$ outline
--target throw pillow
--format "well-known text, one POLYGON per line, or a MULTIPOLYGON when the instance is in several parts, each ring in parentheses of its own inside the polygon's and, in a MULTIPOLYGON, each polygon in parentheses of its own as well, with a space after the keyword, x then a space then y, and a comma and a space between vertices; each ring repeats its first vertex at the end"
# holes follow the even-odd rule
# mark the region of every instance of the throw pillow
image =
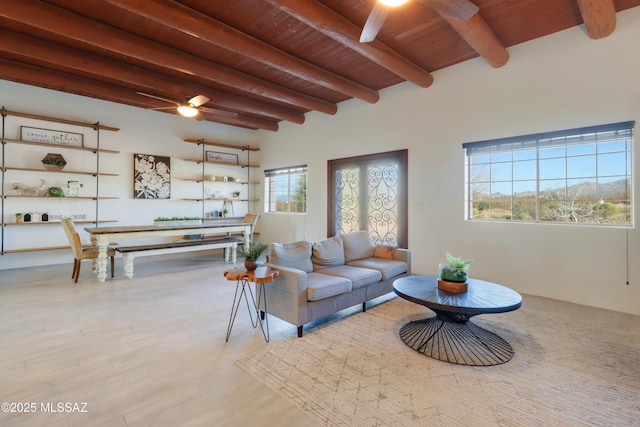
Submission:
POLYGON ((374 246, 374 257, 378 258, 394 260, 395 258, 394 256, 396 247, 387 245, 379 245, 381 244, 374 246))

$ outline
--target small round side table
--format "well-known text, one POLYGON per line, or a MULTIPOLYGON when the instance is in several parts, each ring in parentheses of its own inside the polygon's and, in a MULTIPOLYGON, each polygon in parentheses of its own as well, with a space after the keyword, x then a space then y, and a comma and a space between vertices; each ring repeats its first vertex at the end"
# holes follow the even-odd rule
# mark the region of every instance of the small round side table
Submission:
POLYGON ((260 325, 265 340, 269 343, 269 330, 267 312, 267 306, 266 293, 264 284, 271 282, 279 276, 279 271, 270 269, 269 268, 263 277, 255 277, 255 271, 248 271, 242 268, 225 271, 224 274, 227 280, 236 281, 236 289, 229 320, 226 338, 225 342, 228 342, 238 309, 244 295, 252 325, 254 328, 260 325), (250 287, 250 283, 255 283, 256 290, 255 297, 250 287), (263 315, 259 310, 262 301, 264 305, 263 315), (251 312, 254 312, 256 316, 255 321, 251 312), (253 311, 251 306, 253 304, 253 311))

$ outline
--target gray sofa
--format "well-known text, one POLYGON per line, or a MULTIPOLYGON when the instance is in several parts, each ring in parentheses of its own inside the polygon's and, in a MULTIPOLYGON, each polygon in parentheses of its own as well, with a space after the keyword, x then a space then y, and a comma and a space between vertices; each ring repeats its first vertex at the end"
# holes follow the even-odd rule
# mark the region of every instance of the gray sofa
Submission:
MULTIPOLYGON (((286 243, 274 243, 270 244, 267 266, 279 270, 280 274, 276 280, 265 285, 267 313, 298 326, 298 337, 302 336, 304 324, 359 304, 366 310, 365 302, 393 291, 392 284, 395 279, 410 275, 411 255, 410 250, 381 245, 372 246, 367 231, 361 231, 341 235, 317 242, 302 241, 286 243)), ((260 308, 265 311, 264 301, 260 308)))

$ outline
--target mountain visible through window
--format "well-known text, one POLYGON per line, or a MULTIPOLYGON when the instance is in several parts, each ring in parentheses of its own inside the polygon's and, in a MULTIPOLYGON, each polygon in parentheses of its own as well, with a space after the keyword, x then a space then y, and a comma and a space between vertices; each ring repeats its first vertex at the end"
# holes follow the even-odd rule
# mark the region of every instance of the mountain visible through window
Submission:
POLYGON ((613 124, 463 144, 466 155, 466 220, 483 220, 558 223, 572 223, 628 226, 632 224, 632 138, 634 121, 613 124))

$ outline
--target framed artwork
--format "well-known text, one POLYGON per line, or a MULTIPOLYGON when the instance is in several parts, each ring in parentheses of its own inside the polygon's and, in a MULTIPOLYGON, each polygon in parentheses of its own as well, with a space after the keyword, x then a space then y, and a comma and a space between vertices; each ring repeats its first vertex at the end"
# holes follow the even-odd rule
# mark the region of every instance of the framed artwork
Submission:
POLYGON ((238 165, 238 155, 236 154, 225 153, 210 151, 206 151, 206 160, 209 162, 217 162, 233 164, 238 165))
POLYGON ((133 187, 134 199, 170 199, 170 157, 166 156, 159 156, 144 154, 134 154, 134 178, 133 187))
POLYGON ((60 131, 38 128, 23 126, 21 126, 21 140, 24 141, 42 143, 76 147, 83 147, 83 134, 60 131))

